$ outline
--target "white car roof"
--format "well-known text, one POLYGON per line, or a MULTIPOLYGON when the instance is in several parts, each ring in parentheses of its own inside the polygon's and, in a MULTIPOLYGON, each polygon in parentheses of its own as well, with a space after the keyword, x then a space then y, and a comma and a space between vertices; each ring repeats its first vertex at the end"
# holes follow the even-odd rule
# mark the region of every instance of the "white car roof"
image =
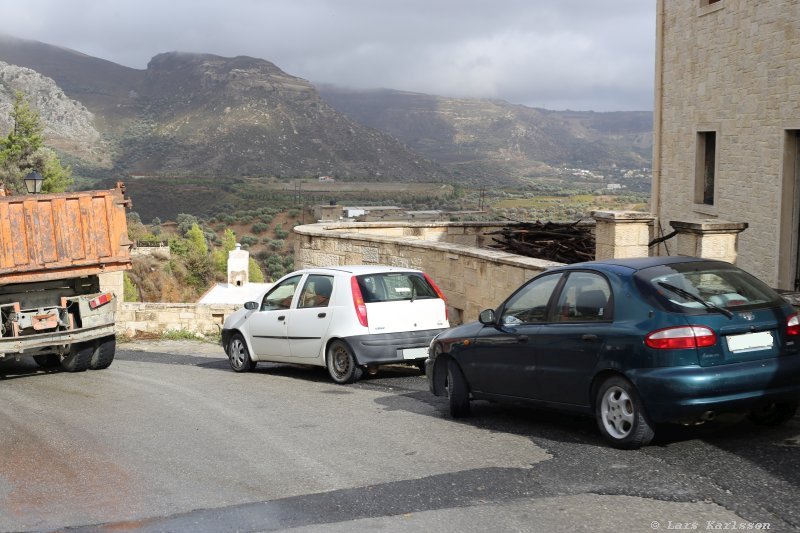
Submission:
POLYGON ((361 275, 392 272, 422 272, 418 270, 399 267, 395 267, 387 265, 343 265, 345 266, 325 267, 318 267, 300 270, 291 274, 306 273, 318 273, 323 272, 334 273, 338 272, 356 275, 361 275))

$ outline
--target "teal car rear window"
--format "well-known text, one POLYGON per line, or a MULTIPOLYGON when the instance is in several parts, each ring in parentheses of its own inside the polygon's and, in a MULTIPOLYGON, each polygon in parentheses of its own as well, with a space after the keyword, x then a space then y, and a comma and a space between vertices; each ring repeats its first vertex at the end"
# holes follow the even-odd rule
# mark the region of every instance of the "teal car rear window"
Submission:
POLYGON ((691 314, 708 312, 709 307, 718 307, 731 310, 744 310, 779 306, 783 304, 782 298, 773 290, 755 277, 733 265, 723 263, 699 261, 695 262, 670 264, 643 269, 635 274, 636 283, 645 295, 665 309, 691 314))

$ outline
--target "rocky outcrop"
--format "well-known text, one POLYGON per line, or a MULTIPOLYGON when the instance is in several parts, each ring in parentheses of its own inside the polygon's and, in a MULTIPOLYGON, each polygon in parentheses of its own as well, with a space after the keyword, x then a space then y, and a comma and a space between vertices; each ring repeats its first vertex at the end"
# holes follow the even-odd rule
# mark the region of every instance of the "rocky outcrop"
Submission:
POLYGON ((39 112, 47 144, 79 158, 101 155, 104 151, 101 135, 94 125, 94 116, 83 104, 66 96, 53 80, 38 73, 31 69, 13 65, 0 61, 0 132, 4 135, 10 131, 13 126, 11 114, 16 91, 24 92, 32 108, 39 112))

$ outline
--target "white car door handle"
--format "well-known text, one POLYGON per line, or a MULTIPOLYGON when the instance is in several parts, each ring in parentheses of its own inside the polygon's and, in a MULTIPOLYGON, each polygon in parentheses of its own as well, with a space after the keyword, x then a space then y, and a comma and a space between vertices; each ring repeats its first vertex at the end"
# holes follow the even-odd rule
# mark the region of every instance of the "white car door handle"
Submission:
POLYGON ((326 317, 326 313, 324 312, 317 314, 318 318, 322 318, 326 317))

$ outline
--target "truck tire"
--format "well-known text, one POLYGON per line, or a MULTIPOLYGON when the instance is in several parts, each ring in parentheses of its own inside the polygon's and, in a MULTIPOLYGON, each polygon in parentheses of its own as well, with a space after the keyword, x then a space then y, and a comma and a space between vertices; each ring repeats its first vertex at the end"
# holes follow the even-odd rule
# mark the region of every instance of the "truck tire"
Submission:
POLYGON ((90 366, 94 350, 94 342, 77 343, 72 345, 68 354, 61 357, 61 368, 66 371, 71 372, 79 372, 87 370, 90 366))
POLYGON ((93 352, 90 364, 90 368, 93 370, 98 370, 108 368, 111 364, 115 356, 116 339, 114 335, 109 335, 98 340, 93 352))

